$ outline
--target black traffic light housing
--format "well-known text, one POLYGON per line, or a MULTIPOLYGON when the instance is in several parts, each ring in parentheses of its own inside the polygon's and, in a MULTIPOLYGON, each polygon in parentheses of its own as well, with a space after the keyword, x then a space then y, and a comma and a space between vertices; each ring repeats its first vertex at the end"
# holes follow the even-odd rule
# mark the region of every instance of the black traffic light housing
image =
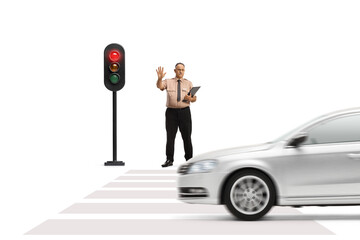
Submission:
POLYGON ((114 43, 107 45, 104 51, 104 83, 107 89, 114 92, 120 90, 124 87, 125 83, 125 53, 124 49, 121 45, 114 43))
POLYGON ((124 49, 121 45, 114 43, 107 45, 104 51, 104 84, 108 90, 112 91, 113 99, 113 161, 108 161, 103 164, 106 166, 123 166, 126 164, 122 161, 118 161, 117 158, 117 99, 116 95, 117 91, 122 89, 125 84, 125 53, 124 49))

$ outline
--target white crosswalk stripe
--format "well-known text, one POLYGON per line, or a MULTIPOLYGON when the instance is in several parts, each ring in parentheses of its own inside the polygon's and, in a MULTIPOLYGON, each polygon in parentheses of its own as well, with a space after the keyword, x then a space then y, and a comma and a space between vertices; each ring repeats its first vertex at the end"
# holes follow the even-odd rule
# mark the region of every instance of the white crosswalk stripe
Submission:
POLYGON ((212 205, 200 205, 186 204, 177 200, 176 181, 176 172, 172 170, 131 170, 125 174, 85 197, 82 201, 73 204, 61 212, 53 218, 48 220, 26 233, 28 235, 210 235, 279 235, 288 234, 300 235, 304 234, 323 235, 334 234, 314 221, 301 221, 302 227, 298 227, 299 221, 286 222, 286 229, 281 216, 298 215, 302 214, 294 208, 281 208, 275 207, 262 221, 254 222, 246 222, 238 221, 227 212, 224 206, 212 205))

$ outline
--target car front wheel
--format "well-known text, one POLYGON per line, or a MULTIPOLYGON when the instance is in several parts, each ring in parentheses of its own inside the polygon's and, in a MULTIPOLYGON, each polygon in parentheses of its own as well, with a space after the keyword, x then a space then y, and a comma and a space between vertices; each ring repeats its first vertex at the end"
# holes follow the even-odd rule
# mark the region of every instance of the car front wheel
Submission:
POLYGON ((259 219, 263 216, 270 210, 273 205, 275 201, 275 190, 271 180, 264 174, 260 172, 252 170, 245 170, 235 174, 228 182, 225 187, 225 204, 231 213, 238 218, 242 220, 250 221, 259 219))

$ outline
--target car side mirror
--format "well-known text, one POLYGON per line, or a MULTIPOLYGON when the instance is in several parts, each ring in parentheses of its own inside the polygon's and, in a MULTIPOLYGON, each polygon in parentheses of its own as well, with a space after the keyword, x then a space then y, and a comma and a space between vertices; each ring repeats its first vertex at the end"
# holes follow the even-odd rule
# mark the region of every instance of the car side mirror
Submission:
POLYGON ((303 132, 301 132, 296 135, 289 141, 288 146, 297 148, 302 143, 306 141, 308 137, 307 133, 303 132))

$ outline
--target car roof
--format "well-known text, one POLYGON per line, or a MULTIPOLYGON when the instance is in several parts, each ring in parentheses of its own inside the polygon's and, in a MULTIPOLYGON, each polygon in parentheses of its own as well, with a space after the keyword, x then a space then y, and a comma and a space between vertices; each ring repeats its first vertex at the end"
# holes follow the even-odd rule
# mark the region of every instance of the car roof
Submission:
POLYGON ((322 116, 323 117, 327 117, 325 118, 339 115, 347 114, 356 113, 360 112, 360 107, 353 107, 355 108, 351 108, 339 110, 332 112, 329 113, 322 116))

